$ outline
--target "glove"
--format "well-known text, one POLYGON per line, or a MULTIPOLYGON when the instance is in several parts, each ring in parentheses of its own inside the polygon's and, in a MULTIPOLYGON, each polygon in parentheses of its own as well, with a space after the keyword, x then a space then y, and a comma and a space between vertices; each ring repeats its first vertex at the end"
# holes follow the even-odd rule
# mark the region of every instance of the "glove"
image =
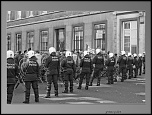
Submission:
POLYGON ((93 64, 93 67, 95 67, 95 64, 93 64))

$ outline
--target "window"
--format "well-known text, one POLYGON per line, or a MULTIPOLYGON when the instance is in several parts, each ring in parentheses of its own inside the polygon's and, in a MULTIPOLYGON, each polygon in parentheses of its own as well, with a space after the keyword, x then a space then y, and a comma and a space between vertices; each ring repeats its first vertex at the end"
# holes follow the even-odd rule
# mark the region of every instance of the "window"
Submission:
POLYGON ((48 31, 46 30, 42 31, 41 32, 41 40, 40 38, 41 42, 41 45, 40 43, 41 48, 41 50, 40 48, 41 52, 43 52, 47 51, 48 45, 48 31))
POLYGON ((7 14, 7 21, 10 21, 11 13, 11 11, 8 11, 7 14))
POLYGON ((42 11, 42 14, 47 14, 47 11, 42 11))
POLYGON ((26 17, 28 18, 29 17, 33 17, 34 15, 33 16, 34 12, 32 11, 26 11, 26 17))
POLYGON ((30 11, 29 13, 29 17, 32 17, 33 15, 33 11, 30 11))
POLYGON ((98 48, 103 49, 101 50, 105 50, 105 32, 106 34, 105 28, 105 24, 96 24, 94 25, 95 33, 95 37, 94 41, 95 45, 95 49, 98 48))
POLYGON ((33 11, 33 14, 34 16, 39 15, 38 11, 33 11))
POLYGON ((21 16, 22 20, 24 18, 26 18, 26 11, 21 11, 21 16))
POLYGON ((65 49, 65 29, 63 28, 58 28, 60 29, 55 29, 56 37, 56 50, 59 51, 64 51, 65 49))
POLYGON ((39 11, 39 15, 43 14, 47 14, 47 11, 39 11))
POLYGON ((123 43, 123 50, 127 52, 131 52, 133 55, 133 53, 137 53, 137 21, 126 21, 128 22, 123 22, 123 41, 122 39, 123 43))
POLYGON ((16 51, 21 51, 21 45, 22 47, 21 38, 22 40, 21 36, 22 38, 21 33, 17 33, 16 36, 16 51))
POLYGON ((74 51, 83 51, 83 26, 77 26, 79 27, 74 27, 74 51))
POLYGON ((27 48, 35 49, 34 48, 34 32, 27 32, 27 48))
POLYGON ((17 15, 16 19, 21 19, 21 11, 17 11, 17 15))
POLYGON ((9 33, 7 36, 7 50, 11 50, 11 35, 9 33))

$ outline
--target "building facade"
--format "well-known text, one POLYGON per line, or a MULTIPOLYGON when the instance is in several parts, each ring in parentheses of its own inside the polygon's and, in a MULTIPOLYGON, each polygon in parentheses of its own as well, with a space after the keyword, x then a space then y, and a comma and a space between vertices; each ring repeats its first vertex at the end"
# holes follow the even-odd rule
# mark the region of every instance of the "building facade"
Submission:
POLYGON ((127 52, 136 53, 141 53, 145 51, 145 11, 8 11, 7 22, 7 50, 12 50, 15 52, 19 50, 23 52, 25 49, 32 48, 32 50, 39 50, 40 52, 44 52, 48 51, 48 48, 52 46, 56 48, 58 52, 59 51, 67 50, 74 51, 85 51, 88 45, 92 49, 100 48, 105 51, 108 51, 119 54, 122 49, 127 52))

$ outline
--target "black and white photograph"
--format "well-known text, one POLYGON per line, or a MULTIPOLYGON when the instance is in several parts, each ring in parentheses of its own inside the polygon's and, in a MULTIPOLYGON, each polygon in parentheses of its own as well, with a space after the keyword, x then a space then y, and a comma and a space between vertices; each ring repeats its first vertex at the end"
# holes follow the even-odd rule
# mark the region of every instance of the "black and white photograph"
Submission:
MULTIPOLYGON (((127 113, 127 106, 125 112, 118 108, 109 108, 116 105, 121 106, 125 105, 130 107, 135 106, 145 106, 148 101, 146 97, 147 93, 146 92, 146 79, 151 76, 147 74, 147 55, 148 53, 146 47, 146 27, 148 24, 146 21, 147 11, 142 9, 140 10, 116 10, 104 10, 103 8, 100 10, 90 10, 74 9, 62 10, 62 8, 58 10, 46 7, 48 8, 43 10, 37 8, 34 10, 22 9, 12 10, 10 9, 5 12, 6 18, 6 31, 4 37, 1 41, 5 40, 6 45, 4 45, 6 49, 4 52, 5 54, 6 69, 5 82, 5 89, 6 101, 4 102, 6 106, 22 106, 22 108, 27 107, 41 106, 41 109, 46 106, 49 111, 49 106, 53 107, 54 106, 80 106, 82 110, 84 105, 86 108, 82 113, 90 113, 87 107, 99 106, 99 113, 114 114, 118 114, 127 113), (100 112, 100 105, 107 107, 107 108, 100 112)), ((68 110, 65 110, 60 113, 68 113, 68 110)), ((38 113, 36 108, 33 113, 38 113)), ((131 111, 128 110, 128 114, 133 112, 131 111)), ((30 113, 28 110, 24 113, 30 113)), ((134 113, 139 113, 141 112, 135 111, 134 113)), ((0 82, 4 82, 2 78, 0 82)))

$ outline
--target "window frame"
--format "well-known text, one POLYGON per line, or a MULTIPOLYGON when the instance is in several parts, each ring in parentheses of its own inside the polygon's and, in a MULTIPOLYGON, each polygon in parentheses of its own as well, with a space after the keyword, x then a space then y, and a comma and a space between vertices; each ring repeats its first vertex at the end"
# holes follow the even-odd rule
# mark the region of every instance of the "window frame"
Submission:
MULTIPOLYGON (((22 31, 18 32, 15 33, 15 45, 14 46, 15 46, 15 51, 22 51, 22 31), (21 46, 20 47, 21 49, 20 50, 19 49, 17 50, 17 34, 21 34, 21 46)), ((19 48, 19 47, 18 47, 19 48)))
POLYGON ((36 49, 34 48, 35 44, 34 45, 35 39, 35 31, 33 30, 29 30, 31 31, 26 31, 26 49, 30 48, 29 47, 29 43, 28 42, 29 38, 28 37, 28 33, 33 32, 33 46, 32 50, 36 49))
POLYGON ((120 53, 123 48, 123 43, 122 45, 123 41, 123 38, 122 40, 123 36, 123 22, 128 21, 137 21, 137 47, 136 51, 138 55, 139 51, 139 28, 140 24, 139 17, 135 17, 133 18, 120 19, 119 22, 119 36, 120 34, 119 38, 119 42, 120 40, 119 45, 119 51, 120 53))
POLYGON ((21 11, 17 11, 16 14, 16 19, 19 20, 21 19, 21 14, 22 12, 21 11))
MULTIPOLYGON (((84 38, 85 40, 84 35, 85 35, 84 32, 85 32, 84 29, 84 23, 80 23, 72 25, 72 45, 71 43, 72 47, 71 45, 73 51, 80 51, 80 52, 83 51, 84 51, 84 38), (82 45, 82 50, 81 50, 81 46, 80 45, 80 49, 77 50, 76 48, 75 50, 75 27, 82 27, 81 33, 82 32, 83 32, 82 36, 83 34, 82 45)), ((80 32, 81 31, 76 31, 76 32, 80 32)), ((81 45, 81 43, 79 44, 81 45)))
POLYGON ((7 50, 11 50, 11 33, 7 33, 7 37, 8 37, 8 35, 10 35, 10 44, 8 45, 8 38, 7 38, 7 50), (9 46, 9 47, 8 47, 9 46), (9 49, 10 48, 10 49, 9 49))
POLYGON ((34 15, 33 14, 34 12, 33 11, 29 11, 29 17, 33 17, 34 15))
POLYGON ((64 48, 66 49, 67 48, 66 45, 66 25, 59 25, 61 26, 57 26, 53 27, 53 45, 57 50, 57 41, 56 37, 55 33, 56 35, 56 30, 58 30, 63 29, 64 31, 63 35, 64 33, 64 44, 65 42, 64 48))
POLYGON ((124 34, 125 30, 126 30, 130 31, 130 39, 129 37, 130 40, 130 44, 129 42, 130 46, 130 48, 129 46, 130 51, 126 51, 127 52, 131 52, 132 54, 132 46, 131 41, 132 43, 132 37, 131 33, 133 33, 131 31, 134 30, 138 31, 137 32, 137 45, 132 45, 135 46, 136 46, 136 53, 140 52, 139 51, 139 27, 138 23, 139 25, 138 21, 139 21, 136 17, 136 19, 127 20, 123 20, 122 23, 122 31, 121 29, 122 33, 121 37, 122 35, 121 44, 122 44, 121 49, 125 51, 125 50, 124 47, 125 49, 124 44, 125 46, 124 42, 125 38, 124 39, 125 35, 125 32, 124 34), (136 28, 132 28, 132 24, 131 23, 132 21, 136 21, 137 23, 137 28, 135 29, 136 28), (124 26, 125 22, 129 22, 130 24, 130 28, 128 29, 123 29, 125 28, 125 24, 124 26))
POLYGON ((104 51, 107 51, 107 27, 108 27, 107 23, 108 25, 107 20, 104 20, 100 21, 92 22, 92 48, 95 49, 96 49, 96 45, 95 41, 96 37, 96 30, 102 30, 100 29, 96 29, 95 26, 95 25, 104 24, 105 24, 105 47, 104 51))
POLYGON ((11 21, 11 11, 7 11, 7 17, 8 15, 7 20, 7 21, 11 21))
POLYGON ((43 52, 41 53, 46 52, 48 51, 49 41, 49 28, 45 28, 47 29, 40 29, 39 32, 39 37, 40 35, 39 39, 40 43, 39 41, 39 48, 40 52, 43 52), (44 43, 47 43, 46 50, 42 50, 42 31, 47 31, 48 33, 47 38, 47 42, 44 43))

